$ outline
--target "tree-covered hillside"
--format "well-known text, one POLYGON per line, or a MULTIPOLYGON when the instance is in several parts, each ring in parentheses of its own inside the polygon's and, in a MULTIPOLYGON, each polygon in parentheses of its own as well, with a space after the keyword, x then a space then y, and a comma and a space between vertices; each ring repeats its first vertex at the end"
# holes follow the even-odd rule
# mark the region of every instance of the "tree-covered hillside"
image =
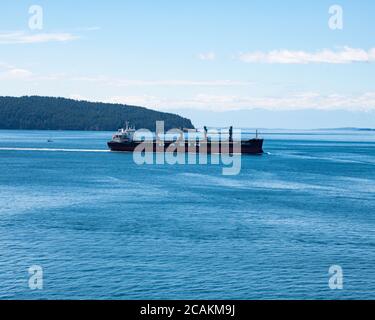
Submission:
POLYGON ((114 131, 124 126, 126 121, 138 129, 144 128, 155 131, 155 122, 160 120, 165 122, 165 129, 178 128, 182 127, 189 128, 194 128, 190 120, 174 114, 159 112, 141 107, 126 105, 80 101, 62 98, 31 96, 26 96, 22 97, 0 97, 0 129, 27 129, 50 130, 103 130, 114 131))

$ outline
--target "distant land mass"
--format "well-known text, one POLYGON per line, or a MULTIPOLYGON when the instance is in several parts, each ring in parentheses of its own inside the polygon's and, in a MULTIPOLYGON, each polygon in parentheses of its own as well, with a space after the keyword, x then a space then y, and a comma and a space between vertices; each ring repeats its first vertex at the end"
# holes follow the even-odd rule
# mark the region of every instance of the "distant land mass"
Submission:
POLYGON ((165 121, 165 131, 174 128, 194 128, 190 120, 174 114, 155 111, 142 107, 127 105, 84 101, 62 98, 34 96, 24 96, 22 97, 0 97, 0 129, 19 129, 42 130, 69 130, 114 131, 120 128, 124 127, 126 121, 138 129, 144 128, 155 131, 155 121, 165 121))

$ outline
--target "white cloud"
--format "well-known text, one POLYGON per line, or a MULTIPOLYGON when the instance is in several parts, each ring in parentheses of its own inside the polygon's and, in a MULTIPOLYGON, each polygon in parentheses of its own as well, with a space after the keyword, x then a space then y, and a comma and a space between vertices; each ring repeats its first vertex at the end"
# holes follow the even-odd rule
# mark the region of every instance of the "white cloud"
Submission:
POLYGON ((202 60, 211 61, 215 60, 216 58, 216 54, 213 52, 205 52, 207 53, 202 53, 198 54, 198 59, 202 60))
POLYGON ((164 100, 154 96, 144 95, 137 96, 133 95, 128 95, 130 96, 115 96, 105 99, 105 102, 112 103, 126 104, 131 105, 147 107, 154 108, 157 106, 162 104, 164 100))
MULTIPOLYGON (((68 82, 73 81, 85 83, 90 83, 103 86, 116 87, 120 88, 127 87, 190 87, 224 87, 251 86, 255 83, 249 81, 229 80, 156 80, 138 80, 106 76, 102 75, 94 76, 74 76, 63 73, 47 74, 44 75, 40 74, 32 74, 30 71, 28 75, 33 76, 33 80, 44 81, 63 80, 68 82)), ((14 67, 0 62, 0 73, 2 69, 10 70, 8 69, 18 69, 14 67)), ((18 70, 19 75, 22 70, 18 70)), ((26 75, 26 71, 22 74, 26 75)), ((15 74, 18 71, 14 71, 15 74)))
POLYGON ((213 109, 221 111, 245 109, 263 108, 273 110, 287 110, 310 109, 317 109, 324 110, 335 109, 358 110, 375 110, 375 92, 365 93, 358 95, 330 94, 326 95, 310 92, 306 92, 297 94, 281 96, 261 97, 218 96, 199 95, 195 100, 197 105, 204 106, 204 105, 209 106, 213 109))
POLYGON ((5 74, 6 77, 12 79, 26 79, 31 77, 33 73, 25 69, 9 69, 5 74))
POLYGON ((227 86, 248 86, 254 83, 247 81, 221 80, 207 80, 203 81, 197 80, 135 80, 119 78, 114 78, 103 76, 91 76, 87 77, 76 77, 72 80, 87 82, 100 83, 104 85, 120 87, 137 86, 210 86, 214 87, 227 86))
POLYGON ((367 63, 375 61, 375 48, 365 51, 367 50, 356 48, 345 47, 335 51, 329 49, 325 49, 315 52, 280 50, 276 50, 268 52, 263 52, 259 51, 255 52, 242 53, 238 56, 240 60, 247 63, 257 63, 280 64, 303 64, 318 63, 341 64, 346 64, 358 62, 363 62, 367 63))
POLYGON ((16 32, 0 33, 0 44, 28 44, 35 43, 58 42, 65 42, 75 40, 79 38, 79 37, 70 33, 27 33, 23 31, 18 31, 16 32))
POLYGON ((226 95, 214 95, 200 94, 188 99, 164 98, 149 95, 131 96, 117 96, 104 99, 107 102, 128 104, 139 105, 166 111, 168 110, 189 109, 215 111, 220 111, 249 110, 258 108, 270 110, 301 110, 305 109, 326 110, 349 110, 366 111, 375 110, 375 92, 369 92, 357 95, 331 94, 326 95, 310 92, 305 92, 296 94, 284 96, 262 97, 246 97, 226 95))
POLYGON ((11 65, 4 63, 0 63, 0 80, 25 80, 30 79, 33 75, 31 71, 24 69, 15 67, 11 65))

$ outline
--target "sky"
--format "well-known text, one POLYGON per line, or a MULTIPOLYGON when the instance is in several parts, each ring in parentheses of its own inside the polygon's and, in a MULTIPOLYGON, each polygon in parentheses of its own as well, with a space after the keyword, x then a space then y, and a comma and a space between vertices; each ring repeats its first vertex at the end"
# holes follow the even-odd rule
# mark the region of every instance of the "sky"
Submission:
POLYGON ((375 127, 375 0, 350 1, 346 0, 283 0, 120 0, 94 1, 82 0, 46 1, 2 0, 0 6, 0 95, 20 96, 27 95, 59 96, 84 100, 132 104, 175 113, 190 117, 196 125, 222 125, 226 123, 244 127, 313 128, 351 126, 375 127))

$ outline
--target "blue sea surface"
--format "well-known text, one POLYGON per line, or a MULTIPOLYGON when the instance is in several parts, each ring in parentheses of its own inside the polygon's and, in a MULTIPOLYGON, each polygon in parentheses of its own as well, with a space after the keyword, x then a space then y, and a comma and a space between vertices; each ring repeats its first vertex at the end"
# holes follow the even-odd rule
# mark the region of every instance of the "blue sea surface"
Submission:
POLYGON ((112 132, 36 131, 4 131, 0 132, 0 299, 375 299, 375 131, 263 131, 265 155, 261 156, 242 156, 242 169, 238 176, 222 176, 222 165, 135 165, 132 154, 107 152, 106 141, 111 138, 112 132), (43 290, 30 290, 28 267, 39 264, 43 269, 43 290), (333 290, 328 286, 331 265, 340 265, 343 271, 343 290, 333 290))

